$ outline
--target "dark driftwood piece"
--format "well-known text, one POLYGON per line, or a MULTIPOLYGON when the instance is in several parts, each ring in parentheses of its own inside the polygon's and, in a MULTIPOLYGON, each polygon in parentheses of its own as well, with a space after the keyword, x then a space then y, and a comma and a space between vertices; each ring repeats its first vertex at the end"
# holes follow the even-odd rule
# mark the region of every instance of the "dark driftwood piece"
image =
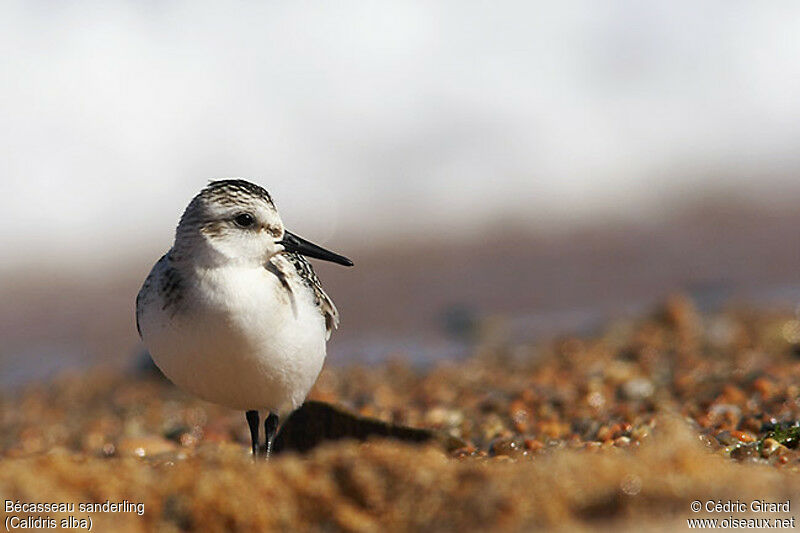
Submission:
POLYGON ((380 420, 361 416, 339 407, 327 403, 315 401, 307 401, 303 406, 291 414, 280 430, 273 445, 273 453, 288 451, 306 452, 327 441, 350 439, 364 441, 370 438, 386 438, 415 443, 434 442, 444 447, 448 452, 467 445, 463 440, 434 430, 415 428, 388 423, 380 420))

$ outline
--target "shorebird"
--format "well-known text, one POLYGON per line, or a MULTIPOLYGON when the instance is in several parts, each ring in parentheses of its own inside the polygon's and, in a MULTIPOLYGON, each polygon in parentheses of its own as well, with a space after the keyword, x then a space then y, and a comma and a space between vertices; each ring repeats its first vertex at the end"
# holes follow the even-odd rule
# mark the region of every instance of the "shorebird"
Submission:
POLYGON ((251 435, 253 456, 269 456, 281 417, 300 407, 321 371, 326 354, 326 342, 339 320, 337 310, 305 256, 352 267, 351 260, 314 244, 286 230, 268 191, 243 179, 226 179, 212 182, 192 199, 179 221, 172 248, 156 262, 136 297, 136 320, 138 333, 158 367, 174 384, 205 400, 245 412, 251 435), (265 442, 259 444, 259 417, 264 416, 265 442))

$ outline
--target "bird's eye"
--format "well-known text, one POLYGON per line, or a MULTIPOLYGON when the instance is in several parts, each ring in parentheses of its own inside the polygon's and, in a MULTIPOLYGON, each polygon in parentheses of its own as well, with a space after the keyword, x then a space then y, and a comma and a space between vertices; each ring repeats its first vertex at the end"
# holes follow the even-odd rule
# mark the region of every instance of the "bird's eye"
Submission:
POLYGON ((239 226, 244 228, 248 228, 253 226, 255 222, 255 219, 253 215, 249 213, 243 213, 238 215, 234 218, 234 222, 239 226))

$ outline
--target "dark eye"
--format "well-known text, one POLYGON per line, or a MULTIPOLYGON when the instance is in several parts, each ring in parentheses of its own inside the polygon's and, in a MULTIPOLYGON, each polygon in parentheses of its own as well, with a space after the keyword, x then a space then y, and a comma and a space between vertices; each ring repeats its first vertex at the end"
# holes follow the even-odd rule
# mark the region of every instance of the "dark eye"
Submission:
POLYGON ((255 222, 255 219, 253 215, 249 213, 243 213, 238 215, 234 218, 234 222, 240 227, 247 228, 253 226, 255 222))

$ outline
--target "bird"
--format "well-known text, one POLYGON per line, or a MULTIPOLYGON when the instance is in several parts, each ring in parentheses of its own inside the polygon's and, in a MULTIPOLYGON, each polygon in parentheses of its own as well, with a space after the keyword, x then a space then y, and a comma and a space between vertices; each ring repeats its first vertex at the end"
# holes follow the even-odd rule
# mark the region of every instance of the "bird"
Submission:
POLYGON ((326 356, 326 343, 339 323, 339 313, 306 257, 353 267, 352 260, 315 244, 287 230, 269 193, 263 187, 241 178, 213 180, 190 201, 178 223, 172 247, 154 264, 136 297, 136 327, 155 364, 175 385, 209 402, 245 412, 250 432, 253 458, 269 458, 281 419, 301 406, 318 377, 326 356), (264 443, 260 443, 260 417, 264 416, 264 443))

